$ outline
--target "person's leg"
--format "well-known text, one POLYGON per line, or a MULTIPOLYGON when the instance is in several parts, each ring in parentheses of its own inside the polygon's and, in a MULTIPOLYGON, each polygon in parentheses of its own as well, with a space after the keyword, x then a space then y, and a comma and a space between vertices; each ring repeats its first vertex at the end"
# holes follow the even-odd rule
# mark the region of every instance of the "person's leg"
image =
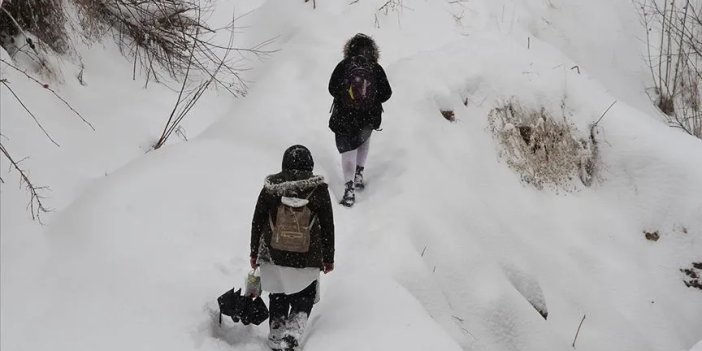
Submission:
POLYGON ((364 168, 366 163, 369 152, 370 138, 370 137, 362 144, 356 149, 357 153, 356 160, 356 166, 361 168, 362 169, 364 168))
POLYGON ((345 185, 344 194, 342 199, 340 203, 345 206, 350 207, 355 203, 355 199, 354 186, 353 184, 356 164, 357 150, 350 150, 352 151, 345 152, 341 154, 342 160, 342 167, 345 185))
POLYGON ((370 137, 357 149, 356 165, 354 177, 354 187, 360 189, 364 189, 365 185, 363 177, 363 173, 369 152, 370 137))
POLYGON ((353 181, 356 164, 357 156, 357 150, 351 150, 341 154, 342 162, 342 168, 344 179, 344 183, 348 183, 349 181, 353 181))
POLYGON ((289 313, 290 303, 289 296, 281 293, 277 294, 269 294, 269 325, 268 346, 273 349, 281 349, 281 342, 283 338, 289 313))
POLYGON ((313 306, 317 288, 317 281, 314 281, 307 287, 301 291, 290 296, 290 316, 299 313, 304 313, 308 315, 310 314, 313 306))
POLYGON ((286 330, 283 340, 287 343, 288 347, 294 348, 298 347, 303 335, 305 327, 314 304, 314 300, 316 293, 316 289, 317 281, 313 281, 308 287, 297 293, 289 295, 291 307, 286 330))

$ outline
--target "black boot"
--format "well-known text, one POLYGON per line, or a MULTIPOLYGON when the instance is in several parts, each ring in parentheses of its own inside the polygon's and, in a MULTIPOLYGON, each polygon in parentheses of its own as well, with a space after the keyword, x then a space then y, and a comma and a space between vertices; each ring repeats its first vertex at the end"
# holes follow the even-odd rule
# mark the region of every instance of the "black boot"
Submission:
POLYGON ((344 195, 340 203, 341 204, 347 207, 350 207, 354 205, 355 201, 354 185, 353 181, 350 181, 345 184, 345 190, 344 195))
POLYGON ((363 190, 365 187, 363 176, 364 167, 358 166, 356 166, 356 170, 354 180, 354 185, 356 189, 363 190))

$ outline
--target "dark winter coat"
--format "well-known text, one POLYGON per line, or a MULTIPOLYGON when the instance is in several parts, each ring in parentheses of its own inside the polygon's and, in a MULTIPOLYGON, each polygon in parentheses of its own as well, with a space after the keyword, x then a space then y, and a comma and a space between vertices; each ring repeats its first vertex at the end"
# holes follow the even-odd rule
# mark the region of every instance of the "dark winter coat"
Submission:
POLYGON ((266 177, 263 188, 260 192, 254 213, 252 224, 250 247, 250 255, 257 258, 260 262, 266 262, 281 266, 300 268, 313 267, 323 268, 323 263, 334 263, 334 227, 332 207, 328 187, 323 177, 312 173, 313 162, 308 150, 302 146, 297 145, 290 148, 286 151, 283 160, 283 171, 279 173, 266 177), (317 218, 310 232, 310 250, 306 253, 289 252, 275 249, 270 245, 272 234, 271 221, 275 223, 276 210, 281 201, 282 196, 305 198, 309 200, 308 207, 317 218))
POLYGON ((344 135, 355 135, 368 128, 379 129, 382 121, 381 117, 383 109, 381 104, 387 101, 393 94, 384 70, 377 62, 379 54, 376 44, 372 39, 362 34, 357 34, 346 43, 344 50, 344 59, 338 63, 331 76, 328 88, 329 92, 334 98, 331 116, 329 122, 329 127, 335 134, 344 135), (374 63, 373 73, 376 80, 377 96, 376 104, 368 110, 363 111, 350 108, 342 103, 347 87, 344 86, 344 75, 350 62, 350 58, 358 55, 364 56, 374 63))

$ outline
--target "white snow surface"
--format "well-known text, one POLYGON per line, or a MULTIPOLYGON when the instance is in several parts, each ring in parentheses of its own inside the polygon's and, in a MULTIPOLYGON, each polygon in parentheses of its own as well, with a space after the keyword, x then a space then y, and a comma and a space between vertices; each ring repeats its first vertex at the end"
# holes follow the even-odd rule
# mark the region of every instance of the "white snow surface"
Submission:
POLYGON ((265 350, 267 326, 217 325, 215 298, 233 286, 241 286, 247 272, 251 215, 265 175, 279 171, 283 150, 296 142, 311 148, 316 172, 325 176, 337 201, 343 191, 340 160, 327 124, 330 102, 326 84, 346 39, 360 31, 376 38, 394 94, 385 107, 383 130, 373 135, 366 177, 368 184, 351 210, 336 205, 336 271, 322 277, 322 298, 313 311, 304 341, 305 350, 570 350, 579 322, 586 316, 576 341, 576 350, 697 351, 702 337, 702 292, 684 286, 682 269, 702 260, 702 141, 663 124, 644 94, 648 84, 636 8, 627 0, 595 0, 586 2, 481 0, 463 2, 404 0, 401 11, 376 12, 385 1, 317 1, 317 10, 300 0, 219 1, 212 21, 225 21, 236 7, 242 31, 236 42, 244 47, 273 37, 276 53, 264 60, 249 60, 251 88, 246 98, 234 99, 219 90, 207 94, 186 120, 187 142, 175 138, 161 150, 146 152, 159 136, 177 94, 163 86, 131 80, 131 65, 107 39, 104 44, 81 48, 87 87, 73 79, 80 70, 66 60, 61 81, 53 86, 96 126, 94 133, 49 93, 6 67, 2 73, 62 147, 53 147, 4 87, 0 89, 3 144, 17 157, 32 156, 22 163, 35 183, 52 187, 45 202, 55 211, 44 216, 45 226, 32 221, 25 207, 29 195, 17 185, 17 175, 2 157, 0 340, 1 350, 133 350, 265 350), (499 147, 488 128, 487 114, 499 101, 515 97, 529 106, 542 106, 560 117, 561 110, 583 134, 613 100, 619 101, 600 122, 601 172, 597 184, 570 192, 540 191, 525 184, 498 156, 499 147), (544 304, 550 316, 545 321, 526 300, 544 304), (438 109, 454 109, 458 121, 449 124, 438 109), (643 230, 660 232, 658 242, 645 240, 643 230))

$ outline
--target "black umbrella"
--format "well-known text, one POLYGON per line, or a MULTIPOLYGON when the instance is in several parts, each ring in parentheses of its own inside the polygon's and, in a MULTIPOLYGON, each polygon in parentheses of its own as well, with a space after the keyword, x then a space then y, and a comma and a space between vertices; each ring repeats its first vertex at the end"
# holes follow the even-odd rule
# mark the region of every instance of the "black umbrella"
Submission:
POLYGON ((241 320, 244 325, 251 323, 259 325, 266 320, 269 316, 269 311, 262 298, 260 296, 254 299, 246 298, 248 300, 245 306, 244 312, 242 315, 241 320))
POLYGON ((268 318, 269 312, 267 307, 261 297, 254 298, 246 296, 241 296, 241 288, 236 291, 232 289, 223 294, 217 299, 220 309, 220 326, 221 322, 222 314, 230 316, 235 323, 240 321, 245 325, 252 323, 256 325, 260 324, 268 318))

